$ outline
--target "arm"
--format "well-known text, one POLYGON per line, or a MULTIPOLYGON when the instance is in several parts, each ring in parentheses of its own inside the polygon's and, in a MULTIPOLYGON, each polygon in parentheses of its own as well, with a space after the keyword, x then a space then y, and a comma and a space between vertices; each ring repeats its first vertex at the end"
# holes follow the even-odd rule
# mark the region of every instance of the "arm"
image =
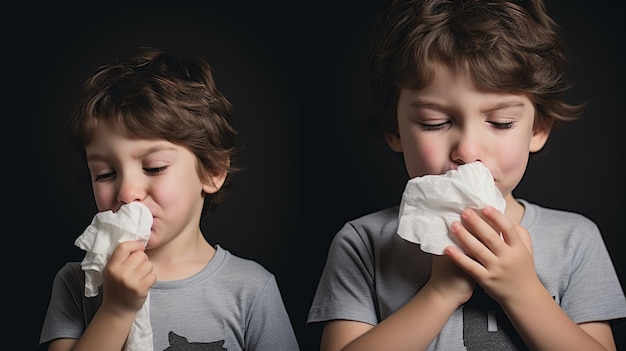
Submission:
POLYGON ((473 281, 461 271, 445 256, 433 256, 432 274, 427 284, 412 298, 403 306, 375 327, 361 322, 342 320, 329 322, 324 326, 321 345, 322 351, 349 350, 381 350, 385 349, 396 350, 425 350, 440 331, 454 311, 471 297, 474 285, 473 281))
POLYGON ((79 339, 57 339, 52 341, 49 346, 50 351, 88 350, 92 351, 105 350, 122 350, 137 312, 141 307, 147 296, 149 289, 156 281, 156 277, 152 272, 152 265, 144 251, 143 243, 136 241, 129 241, 118 245, 105 267, 103 274, 103 302, 82 335, 79 339))
POLYGON ((587 323, 579 326, 560 308, 540 282, 536 274, 531 250, 521 237, 527 235, 521 227, 516 226, 501 213, 490 206, 480 211, 466 210, 461 214, 462 223, 454 223, 451 229, 466 253, 452 247, 447 248, 446 253, 457 265, 471 276, 484 288, 487 293, 499 303, 525 342, 532 350, 616 350, 610 327, 606 322, 587 323))

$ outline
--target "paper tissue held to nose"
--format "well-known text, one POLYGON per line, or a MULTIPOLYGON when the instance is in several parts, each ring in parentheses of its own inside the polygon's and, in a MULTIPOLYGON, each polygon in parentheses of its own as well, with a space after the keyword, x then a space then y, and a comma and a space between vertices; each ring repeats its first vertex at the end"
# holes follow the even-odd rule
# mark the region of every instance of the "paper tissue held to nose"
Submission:
POLYGON ((460 213, 467 208, 482 208, 489 205, 503 212, 505 208, 505 201, 501 193, 496 187, 492 176, 488 169, 480 162, 477 161, 459 166, 457 170, 452 170, 442 175, 427 175, 410 179, 407 183, 403 194, 399 210, 399 220, 398 235, 407 241, 419 244, 422 251, 441 256, 446 246, 458 246, 453 239, 449 226, 454 222, 460 220, 460 213))
POLYGON ((85 257, 81 263, 81 267, 85 273, 85 296, 92 297, 98 295, 98 288, 102 283, 102 271, 112 253, 119 243, 131 240, 143 240, 146 244, 150 236, 153 218, 149 209, 144 205, 138 202, 134 202, 123 206, 117 212, 109 211, 103 211, 95 215, 91 223, 75 241, 75 245, 86 251, 85 257))
MULTIPOLYGON (((98 287, 103 284, 102 271, 112 253, 119 243, 131 240, 141 240, 146 245, 150 236, 153 222, 153 217, 148 207, 138 202, 132 202, 121 207, 117 212, 109 211, 100 212, 95 215, 91 223, 75 241, 75 245, 87 252, 81 264, 81 268, 85 273, 85 297, 93 297, 98 295, 98 287)), ((150 324, 149 303, 149 293, 143 306, 137 313, 125 345, 124 351, 153 351, 152 329, 150 324)))

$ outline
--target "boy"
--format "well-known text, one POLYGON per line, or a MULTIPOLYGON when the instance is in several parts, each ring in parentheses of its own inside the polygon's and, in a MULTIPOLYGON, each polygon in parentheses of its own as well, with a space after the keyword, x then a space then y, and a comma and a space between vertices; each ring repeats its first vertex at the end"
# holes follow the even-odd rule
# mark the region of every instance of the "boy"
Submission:
POLYGON ((237 151, 231 104, 217 88, 210 66, 201 58, 193 56, 178 57, 147 47, 134 56, 99 68, 86 83, 70 122, 72 136, 85 157, 91 178, 94 197, 99 213, 106 211, 118 212, 124 205, 139 202, 147 207, 152 216, 152 227, 147 243, 135 240, 121 242, 112 253, 102 272, 103 281, 99 295, 85 298, 85 273, 78 262, 66 264, 56 275, 49 306, 41 333, 40 343, 49 343, 49 350, 122 350, 140 308, 148 299, 154 350, 176 349, 275 350, 299 350, 298 345, 274 276, 259 264, 235 256, 223 247, 210 245, 200 228, 200 218, 220 204, 236 168, 232 163, 237 151))
POLYGON ((389 2, 376 21, 370 54, 374 112, 369 125, 383 134, 391 150, 402 154, 409 178, 443 174, 476 161, 487 167, 506 203, 503 213, 490 206, 463 210, 449 229, 459 246, 447 246, 442 255, 431 255, 397 235, 399 206, 372 213, 347 223, 333 239, 307 322, 324 322, 321 350, 492 350, 515 349, 562 350, 615 350, 610 321, 626 317, 626 300, 597 226, 584 216, 563 211, 544 208, 513 196, 513 191, 523 177, 530 155, 543 149, 553 126, 578 119, 583 107, 566 104, 562 97, 570 85, 564 80, 565 58, 556 26, 540 1, 479 1, 407 0, 389 2))

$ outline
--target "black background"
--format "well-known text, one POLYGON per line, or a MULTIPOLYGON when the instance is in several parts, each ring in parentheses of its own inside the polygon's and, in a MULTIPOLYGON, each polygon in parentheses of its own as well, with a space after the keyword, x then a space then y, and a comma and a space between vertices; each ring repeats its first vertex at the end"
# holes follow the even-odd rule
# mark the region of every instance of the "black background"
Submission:
MULTIPOLYGON (((4 104, 3 135, 4 222, 5 300, 5 340, 21 349, 36 349, 54 273, 68 260, 81 260, 84 253, 72 245, 96 213, 90 191, 76 182, 86 169, 67 146, 64 137, 65 119, 82 83, 98 66, 133 52, 138 46, 150 46, 178 53, 197 54, 207 59, 214 68, 217 82, 233 103, 244 151, 238 162, 246 168, 238 177, 238 183, 220 209, 201 224, 210 243, 219 244, 240 256, 256 260, 276 275, 302 350, 317 350, 321 327, 305 325, 306 316, 324 261, 330 239, 345 221, 398 202, 407 178, 402 163, 380 140, 367 139, 356 129, 356 121, 366 110, 366 46, 377 3, 372 1, 259 2, 251 1, 226 2, 156 1, 152 2, 109 2, 45 5, 30 3, 6 8, 3 27, 4 104)), ((599 225, 623 286, 626 279, 623 215, 624 111, 624 68, 622 3, 610 1, 580 2, 548 1, 547 8, 563 29, 571 62, 571 76, 577 83, 570 96, 571 102, 591 101, 582 120, 552 135, 542 157, 532 161, 515 195, 546 206, 583 213, 599 225)), ((626 327, 616 329, 618 348, 626 346, 626 327)))

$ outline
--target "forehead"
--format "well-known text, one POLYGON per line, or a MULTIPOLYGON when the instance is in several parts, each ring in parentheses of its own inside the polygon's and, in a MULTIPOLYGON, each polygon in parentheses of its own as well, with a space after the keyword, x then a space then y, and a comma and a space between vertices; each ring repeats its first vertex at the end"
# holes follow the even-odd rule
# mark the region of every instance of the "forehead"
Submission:
POLYGON ((432 68, 429 81, 424 85, 417 89, 401 89, 401 92, 412 91, 413 93, 424 97, 427 96, 439 97, 443 99, 453 99, 457 98, 459 94, 470 95, 477 99, 483 99, 488 98, 492 100, 502 100, 502 99, 522 101, 526 104, 532 104, 530 98, 524 94, 506 91, 505 90, 485 87, 476 82, 469 70, 457 67, 452 67, 447 65, 439 64, 432 68))
POLYGON ((113 124, 105 121, 101 121, 93 127, 93 134, 90 140, 84 147, 88 157, 91 154, 116 153, 120 154, 124 153, 139 152, 143 153, 171 149, 169 150, 187 149, 179 145, 170 142, 161 138, 145 138, 133 135, 124 129, 117 127, 113 124))

